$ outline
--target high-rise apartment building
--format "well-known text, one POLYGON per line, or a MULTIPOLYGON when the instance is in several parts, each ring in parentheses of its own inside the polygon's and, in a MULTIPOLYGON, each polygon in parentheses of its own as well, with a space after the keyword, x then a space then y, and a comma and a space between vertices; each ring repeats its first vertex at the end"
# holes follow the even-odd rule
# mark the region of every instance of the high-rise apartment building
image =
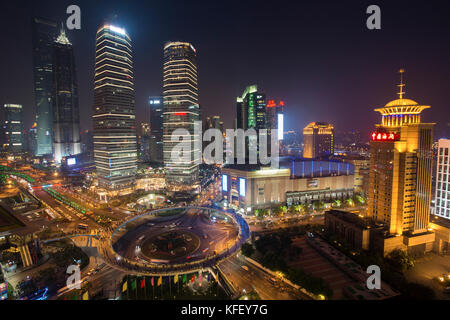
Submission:
POLYGON ((37 138, 36 155, 47 155, 52 154, 52 144, 53 110, 52 112, 53 102, 53 76, 52 72, 53 68, 53 46, 57 33, 57 26, 56 22, 41 18, 34 18, 32 22, 33 60, 36 116, 37 130, 36 136, 37 138))
POLYGON ((81 148, 78 97, 78 88, 74 55, 73 48, 66 35, 63 29, 54 44, 53 81, 54 94, 53 97, 53 151, 54 159, 59 163, 63 157, 74 155, 81 153, 81 148))
POLYGON ((24 142, 23 117, 23 110, 22 105, 16 104, 4 104, 2 112, 2 150, 8 152, 15 153, 19 153, 25 150, 24 147, 24 142))
MULTIPOLYGON (((400 85, 399 99, 390 102, 384 107, 374 110, 382 114, 382 122, 376 126, 376 131, 372 133, 372 140, 370 144, 370 166, 368 210, 368 216, 375 221, 384 224, 390 235, 406 235, 410 236, 423 234, 427 237, 430 212, 432 169, 433 158, 432 149, 434 123, 421 123, 421 112, 430 107, 409 99, 404 99, 403 80, 400 85)), ((416 238, 410 241, 405 240, 404 244, 408 247, 426 243, 428 239, 420 240, 416 238)))
POLYGON ((436 173, 435 208, 435 214, 446 219, 450 219, 450 139, 440 139, 438 142, 437 167, 436 173))
POLYGON ((333 155, 334 151, 334 128, 332 124, 321 122, 312 122, 305 127, 303 131, 303 158, 315 158, 325 156, 333 155))
POLYGON ((199 165, 201 161, 201 137, 194 134, 195 123, 201 121, 200 108, 198 102, 198 82, 196 54, 196 50, 191 43, 184 42, 167 42, 164 47, 163 86, 164 113, 163 122, 163 150, 164 165, 168 187, 173 190, 193 189, 197 189, 199 182, 199 165), (191 145, 189 155, 179 154, 180 157, 174 156, 172 150, 181 142, 173 140, 173 132, 178 129, 185 129, 189 134, 180 138, 191 145))
POLYGON ((132 192, 134 187, 137 168, 137 149, 136 122, 134 108, 135 99, 134 94, 133 62, 131 40, 124 29, 110 25, 104 25, 98 29, 96 41, 94 100, 93 120, 94 124, 94 158, 99 187, 107 191, 105 195, 114 196, 132 192))

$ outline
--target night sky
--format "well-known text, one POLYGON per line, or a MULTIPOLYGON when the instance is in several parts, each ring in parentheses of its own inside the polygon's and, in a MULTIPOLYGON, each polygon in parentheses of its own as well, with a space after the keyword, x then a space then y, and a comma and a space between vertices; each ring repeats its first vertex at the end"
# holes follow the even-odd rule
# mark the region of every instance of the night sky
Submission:
POLYGON ((148 97, 162 93, 162 70, 163 44, 167 41, 179 40, 191 42, 197 49, 198 56, 200 104, 204 115, 219 115, 224 119, 226 127, 232 127, 236 111, 236 96, 240 95, 247 85, 256 84, 271 99, 286 100, 287 129, 301 130, 310 121, 327 121, 333 123, 337 130, 360 130, 367 135, 381 119, 373 110, 396 98, 399 68, 405 68, 406 96, 423 104, 432 105, 432 109, 424 111, 423 121, 438 123, 436 138, 450 135, 450 1, 291 1, 195 1, 191 0, 137 1, 92 0, 88 1, 2 1, 0 9, 1 50, 0 103, 20 103, 25 107, 25 122, 27 129, 34 120, 34 107, 31 22, 33 15, 60 21, 67 20, 66 7, 71 4, 80 5, 82 15, 81 30, 69 31, 67 35, 74 46, 78 75, 82 130, 91 129, 92 121, 95 34, 98 27, 108 20, 125 29, 133 41, 136 107, 138 123, 148 116, 148 97), (371 31, 366 28, 366 7, 374 3, 381 7, 382 29, 371 31))

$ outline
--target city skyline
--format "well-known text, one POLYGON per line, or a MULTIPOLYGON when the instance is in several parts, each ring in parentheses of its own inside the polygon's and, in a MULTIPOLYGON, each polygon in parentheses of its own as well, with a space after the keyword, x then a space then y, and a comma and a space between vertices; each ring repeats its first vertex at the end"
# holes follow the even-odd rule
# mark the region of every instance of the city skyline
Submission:
POLYGON ((296 300, 296 309, 308 300, 366 301, 371 300, 394 302, 450 299, 450 95, 450 25, 448 0, 435 0, 434 4, 403 0, 344 4, 334 1, 315 3, 280 1, 269 3, 253 0, 219 2, 170 0, 148 2, 107 0, 69 2, 65 0, 25 0, 0 9, 0 28, 6 49, 0 52, 0 61, 4 64, 0 81, 0 300, 119 300, 172 301, 169 308, 160 304, 161 310, 183 316, 244 315, 279 317, 268 301, 261 305, 258 300, 296 300), (189 300, 209 300, 209 307, 201 307, 189 300))
MULTIPOLYGON (((444 80, 449 68, 449 62, 444 57, 446 43, 439 41, 449 32, 442 13, 417 6, 408 6, 380 4, 383 10, 383 29, 372 33, 364 28, 365 12, 363 6, 343 9, 336 8, 332 5, 327 9, 321 10, 313 5, 298 7, 291 5, 282 6, 270 15, 266 6, 262 5, 249 15, 249 21, 259 21, 258 17, 285 16, 287 21, 266 34, 260 30, 266 30, 262 22, 256 22, 254 27, 249 25, 241 14, 231 15, 228 7, 217 4, 189 8, 199 19, 195 25, 188 23, 186 28, 180 28, 178 23, 159 29, 159 34, 141 32, 146 29, 154 30, 165 16, 174 8, 159 4, 138 4, 127 9, 119 2, 115 5, 108 5, 108 10, 95 17, 90 15, 98 14, 102 3, 88 5, 81 0, 79 4, 83 14, 81 31, 68 31, 68 37, 73 40, 80 85, 80 114, 82 119, 81 130, 91 129, 90 113, 93 93, 89 83, 92 78, 93 48, 92 35, 104 20, 112 20, 127 30, 135 40, 136 110, 138 117, 146 111, 148 96, 160 94, 162 74, 160 67, 162 60, 161 48, 166 40, 177 39, 189 40, 200 52, 199 86, 200 102, 204 116, 221 115, 226 128, 233 128, 234 112, 222 112, 234 108, 233 98, 241 93, 243 87, 255 82, 267 95, 267 99, 286 100, 286 130, 300 130, 310 122, 315 121, 333 122, 337 130, 348 128, 354 123, 354 129, 362 131, 369 140, 370 124, 377 118, 367 114, 374 105, 379 105, 392 91, 396 84, 396 76, 387 81, 384 74, 394 72, 403 66, 407 71, 406 76, 413 99, 430 101, 434 108, 426 117, 432 122, 444 117, 446 106, 442 103, 449 100, 444 80), (203 31, 205 11, 224 9, 222 13, 216 13, 218 21, 211 25, 210 31, 203 31), (250 46, 260 41, 264 33, 264 41, 271 50, 262 50, 250 60, 250 46), (412 21, 419 16, 429 22, 434 28, 417 29, 412 21), (329 15, 328 10, 335 13, 330 22, 333 28, 320 27, 321 19, 329 15), (348 47, 350 38, 357 38, 359 45, 346 56, 341 55, 348 47), (307 17, 300 22, 294 14, 303 17, 307 11, 320 18, 316 23, 307 17), (228 17, 233 17, 237 24, 224 33, 224 27, 228 17), (414 39, 414 44, 425 49, 417 51, 408 49, 409 37, 414 39), (349 110, 358 121, 350 121, 349 117, 338 110, 349 110), (212 30, 221 32, 223 40, 217 41, 211 34, 212 30), (157 19, 144 19, 144 13, 161 16, 157 19), (381 57, 375 53, 388 49, 391 54, 381 57), (419 59, 427 61, 427 67, 414 64, 419 59), (248 27, 244 34, 238 34, 239 25, 248 27), (276 61, 261 69, 261 61, 276 61), (241 47, 238 54, 233 52, 233 43, 241 47), (315 37, 323 37, 325 44, 316 43, 315 37), (408 12, 403 16, 393 16, 396 11, 408 12), (214 56, 224 61, 222 65, 217 65, 214 56), (332 40, 336 33, 342 34, 340 40, 332 40), (407 35, 400 37, 391 36, 406 31, 407 35), (289 44, 288 49, 276 50, 285 44, 289 44), (248 38, 244 37, 251 32, 256 36, 248 38), (217 67, 221 76, 215 76, 217 67), (229 59, 221 59, 225 53, 229 59), (298 38, 295 42, 286 41, 298 38), (294 26, 287 29, 286 24, 294 26), (238 73, 246 76, 236 77, 238 73), (424 83, 421 78, 429 79, 424 83)), ((25 129, 30 128, 33 123, 34 104, 31 83, 31 72, 24 63, 21 79, 30 79, 19 87, 14 75, 7 77, 10 81, 1 85, 7 89, 0 96, 1 104, 16 100, 10 95, 21 96, 25 112, 25 129)), ((58 21, 66 19, 64 1, 58 4, 41 2, 39 7, 30 5, 26 12, 30 13, 30 18, 35 15, 58 21)), ((18 26, 12 31, 24 37, 30 36, 29 20, 25 21, 26 14, 17 19, 12 19, 20 13, 18 9, 9 8, 8 16, 1 21, 18 26)), ((443 137, 449 134, 448 123, 440 121, 436 129, 436 137, 443 137)), ((250 2, 243 7, 242 12, 249 12, 250 2)), ((19 52, 26 59, 31 58, 28 52, 19 52)), ((180 24, 184 17, 179 17, 180 24)))

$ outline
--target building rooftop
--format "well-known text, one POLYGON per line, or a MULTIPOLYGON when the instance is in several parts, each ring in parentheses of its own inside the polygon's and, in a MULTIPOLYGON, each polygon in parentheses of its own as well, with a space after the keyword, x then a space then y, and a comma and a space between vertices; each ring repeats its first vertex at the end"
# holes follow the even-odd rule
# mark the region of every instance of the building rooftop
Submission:
POLYGON ((430 223, 433 223, 443 227, 446 228, 450 229, 450 219, 446 219, 438 216, 436 215, 431 214, 430 217, 430 223))
POLYGON ((339 210, 328 210, 325 214, 329 214, 346 222, 351 223, 361 228, 362 229, 371 229, 372 227, 371 221, 367 218, 363 218, 353 213, 347 211, 339 210))

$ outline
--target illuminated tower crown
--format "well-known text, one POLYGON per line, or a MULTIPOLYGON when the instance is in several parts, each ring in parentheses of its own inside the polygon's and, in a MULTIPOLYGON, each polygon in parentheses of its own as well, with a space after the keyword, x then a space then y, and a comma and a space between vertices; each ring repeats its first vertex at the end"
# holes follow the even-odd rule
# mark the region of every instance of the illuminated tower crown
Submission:
POLYGON ((388 103, 385 107, 381 108, 375 109, 375 111, 380 112, 382 116, 382 121, 381 125, 387 127, 398 127, 411 124, 420 123, 420 113, 425 109, 431 108, 430 106, 420 105, 414 100, 402 98, 405 94, 404 89, 405 85, 403 81, 403 76, 404 70, 402 69, 399 71, 401 80, 398 86, 400 89, 399 95, 399 99, 394 100, 388 103))

